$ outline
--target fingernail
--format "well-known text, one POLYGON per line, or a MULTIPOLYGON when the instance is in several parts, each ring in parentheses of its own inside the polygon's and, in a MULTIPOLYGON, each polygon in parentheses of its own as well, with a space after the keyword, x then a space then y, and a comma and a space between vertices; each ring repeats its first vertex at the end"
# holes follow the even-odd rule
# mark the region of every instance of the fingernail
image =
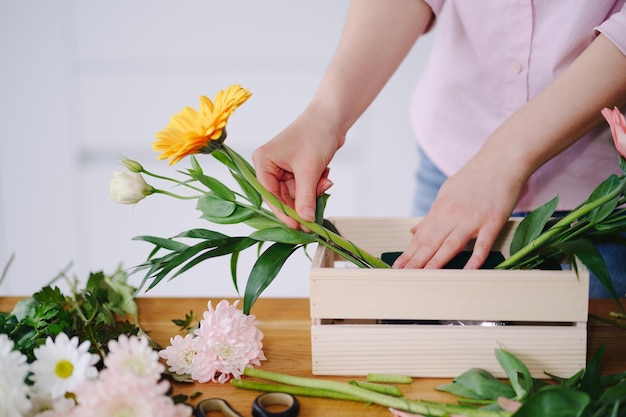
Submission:
POLYGON ((334 184, 332 181, 328 180, 326 180, 322 186, 320 191, 320 195, 321 194, 325 192, 333 186, 334 184))

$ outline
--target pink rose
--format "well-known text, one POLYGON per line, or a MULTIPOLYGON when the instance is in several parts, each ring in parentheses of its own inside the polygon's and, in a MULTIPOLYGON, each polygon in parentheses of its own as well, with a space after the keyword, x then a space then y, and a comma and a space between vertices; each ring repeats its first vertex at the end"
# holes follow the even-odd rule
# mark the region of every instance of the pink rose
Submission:
POLYGON ((602 109, 601 113, 609 123, 616 148, 620 155, 624 158, 626 158, 626 119, 616 106, 613 110, 606 108, 602 109))

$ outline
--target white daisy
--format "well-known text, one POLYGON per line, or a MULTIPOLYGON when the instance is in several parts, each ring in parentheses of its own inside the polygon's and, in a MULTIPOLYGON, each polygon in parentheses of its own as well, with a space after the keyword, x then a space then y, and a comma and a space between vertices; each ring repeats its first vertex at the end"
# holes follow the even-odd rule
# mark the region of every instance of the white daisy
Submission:
POLYGON ((64 397, 53 399, 49 393, 43 393, 36 391, 32 391, 29 395, 32 407, 30 412, 25 415, 27 417, 37 417, 60 416, 68 416, 75 406, 75 402, 72 398, 64 397))
POLYGON ((45 344, 35 349, 34 354, 36 359, 31 365, 31 370, 33 374, 31 378, 34 383, 34 388, 43 393, 49 393, 54 400, 74 390, 77 384, 86 379, 95 378, 98 372, 94 365, 98 362, 99 357, 88 352, 90 344, 87 340, 80 344, 78 338, 74 337, 70 340, 65 333, 59 333, 54 341, 49 336, 46 340, 45 344))
POLYGON ((20 417, 30 409, 31 405, 27 396, 29 389, 25 382, 28 371, 27 357, 20 352, 14 350, 14 342, 10 340, 6 334, 0 334, 0 417, 20 417))

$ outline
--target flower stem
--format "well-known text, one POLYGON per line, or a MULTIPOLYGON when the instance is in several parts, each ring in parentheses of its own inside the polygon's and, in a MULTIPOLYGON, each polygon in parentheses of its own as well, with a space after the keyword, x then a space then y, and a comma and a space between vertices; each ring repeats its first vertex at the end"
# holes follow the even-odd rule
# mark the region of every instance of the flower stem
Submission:
POLYGON ((198 196, 184 196, 173 193, 167 191, 154 188, 153 187, 152 192, 152 193, 157 194, 162 194, 183 200, 188 200, 197 199, 200 197, 198 196))
POLYGON ((350 384, 336 381, 298 377, 246 367, 244 371, 244 375, 289 385, 293 385, 315 390, 326 390, 340 393, 355 397, 361 400, 396 409, 436 417, 441 417, 456 414, 471 417, 510 417, 513 413, 502 411, 483 410, 477 408, 452 404, 429 402, 409 399, 402 397, 397 397, 376 392, 350 384))
POLYGON ((620 186, 606 195, 590 203, 582 205, 565 216, 549 229, 541 234, 535 239, 495 267, 495 269, 508 269, 513 268, 527 256, 537 249, 547 244, 553 238, 564 229, 569 229, 575 221, 623 193, 625 181, 620 186))
POLYGON ((330 390, 309 388, 289 385, 275 384, 271 384, 240 379, 233 379, 229 382, 234 386, 238 388, 269 392, 281 392, 296 395, 313 397, 326 398, 354 401, 365 401, 360 398, 353 396, 330 390))
POLYGON ((142 173, 149 176, 166 181, 175 182, 173 183, 187 187, 191 189, 199 192, 203 192, 203 190, 199 188, 189 184, 189 182, 185 181, 180 181, 176 179, 161 175, 153 173, 144 169, 140 172, 142 173))
POLYGON ((230 158, 239 170, 241 174, 262 196, 268 203, 274 206, 306 228, 310 230, 319 236, 347 251, 355 254, 362 258, 369 266, 376 268, 389 268, 389 266, 379 258, 377 258, 356 246, 356 245, 318 224, 314 222, 310 222, 302 220, 295 210, 290 207, 285 205, 275 196, 271 193, 259 182, 254 173, 250 171, 244 160, 235 152, 225 145, 222 145, 223 150, 230 158))

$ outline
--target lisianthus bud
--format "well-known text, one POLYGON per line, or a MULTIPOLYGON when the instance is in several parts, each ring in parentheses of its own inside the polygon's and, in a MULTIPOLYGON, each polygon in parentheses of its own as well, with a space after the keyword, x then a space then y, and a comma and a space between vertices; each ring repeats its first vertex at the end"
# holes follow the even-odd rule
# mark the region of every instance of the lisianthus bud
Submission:
POLYGON ((616 106, 613 110, 606 108, 604 108, 601 112, 609 124, 610 126, 615 145, 617 150, 622 157, 626 159, 626 120, 624 116, 616 106))
POLYGON ((113 171, 113 178, 110 182, 110 196, 115 202, 123 204, 135 204, 147 196, 153 193, 154 189, 149 185, 145 181, 141 174, 129 171, 113 171))
POLYGON ((143 166, 139 163, 133 160, 125 159, 121 161, 131 172, 138 173, 144 172, 143 166))

